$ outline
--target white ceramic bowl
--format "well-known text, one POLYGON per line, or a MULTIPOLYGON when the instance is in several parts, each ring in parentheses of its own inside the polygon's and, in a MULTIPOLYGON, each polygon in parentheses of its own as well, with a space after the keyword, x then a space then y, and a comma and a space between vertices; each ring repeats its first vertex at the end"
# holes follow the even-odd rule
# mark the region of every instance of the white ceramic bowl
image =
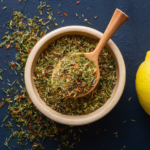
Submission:
POLYGON ((96 39, 100 39, 101 38, 103 34, 100 32, 94 29, 88 27, 80 26, 67 26, 55 30, 47 34, 35 45, 30 54, 26 63, 25 70, 25 83, 27 90, 28 93, 31 99, 34 104, 38 109, 41 112, 46 116, 51 119, 59 123, 69 125, 81 125, 88 124, 100 119, 110 112, 115 106, 118 102, 123 92, 125 84, 126 78, 126 72, 124 60, 120 51, 116 45, 112 40, 109 40, 107 44, 106 43, 106 47, 112 55, 116 63, 117 81, 116 85, 111 96, 104 105, 95 111, 89 114, 76 116, 65 115, 57 112, 49 107, 45 103, 40 97, 34 84, 33 75, 34 68, 36 64, 38 58, 41 53, 44 49, 46 47, 53 41, 63 36, 68 35, 79 35, 88 37, 96 39))

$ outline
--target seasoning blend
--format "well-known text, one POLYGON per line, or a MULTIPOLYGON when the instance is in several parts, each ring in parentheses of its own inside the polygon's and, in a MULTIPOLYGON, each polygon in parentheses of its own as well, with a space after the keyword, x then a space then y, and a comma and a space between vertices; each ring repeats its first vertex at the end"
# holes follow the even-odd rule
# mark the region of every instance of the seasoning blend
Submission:
POLYGON ((45 103, 53 109, 63 114, 72 115, 80 115, 87 114, 91 113, 100 107, 109 99, 114 87, 116 83, 116 75, 115 64, 113 59, 106 48, 103 49, 99 57, 99 67, 101 72, 101 76, 98 84, 96 88, 90 93, 84 97, 79 98, 75 99, 70 98, 66 98, 65 94, 75 94, 81 90, 84 92, 90 87, 92 82, 94 79, 93 73, 95 72, 95 66, 90 61, 91 67, 87 66, 90 60, 88 60, 80 56, 76 58, 69 58, 70 61, 68 66, 62 58, 65 56, 69 56, 67 55, 71 53, 81 52, 79 53, 91 52, 94 50, 98 42, 96 40, 81 36, 65 36, 53 42, 43 51, 38 59, 34 72, 34 77, 35 85, 37 89, 40 96, 45 103), (59 64, 61 64, 62 70, 59 70, 56 75, 56 78, 54 78, 54 84, 52 84, 52 78, 51 78, 53 70, 59 62, 63 62, 59 64), (88 71, 89 68, 91 68, 92 72, 87 72, 87 76, 80 78, 80 74, 76 73, 76 69, 81 72, 88 71), (79 74, 80 82, 73 77, 79 74), (83 65, 79 70, 80 61, 84 61, 82 64, 83 65), (76 59, 76 62, 72 61, 72 60, 76 59), (71 68, 67 71, 67 67, 71 68), (70 80, 70 78, 74 79, 76 80, 70 80), (77 61, 79 59, 79 64, 77 61), (73 91, 75 93, 70 93, 73 91), (70 91, 68 90, 70 87, 70 91), (77 88, 77 92, 75 91, 77 88), (69 93, 66 92, 69 91, 69 93))

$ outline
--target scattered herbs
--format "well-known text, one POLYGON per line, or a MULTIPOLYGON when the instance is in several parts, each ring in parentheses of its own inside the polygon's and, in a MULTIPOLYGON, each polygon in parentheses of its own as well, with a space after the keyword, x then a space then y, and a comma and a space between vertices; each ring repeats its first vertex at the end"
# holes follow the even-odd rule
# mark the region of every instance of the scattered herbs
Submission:
MULTIPOLYGON (((24 145, 23 142, 28 140, 33 143, 32 149, 39 147, 42 149, 44 149, 40 143, 39 144, 39 139, 48 140, 48 139, 58 141, 62 141, 58 148, 59 150, 62 146, 67 147, 73 148, 80 140, 80 132, 87 132, 87 127, 83 126, 84 127, 72 127, 58 124, 46 117, 40 112, 37 109, 33 104, 29 97, 25 88, 24 87, 24 82, 22 86, 18 79, 17 79, 10 84, 10 80, 7 80, 10 88, 6 89, 2 88, 1 90, 5 93, 7 98, 2 98, 2 102, 0 102, 0 106, 1 108, 4 104, 8 104, 8 113, 4 119, 4 124, 9 116, 15 123, 18 127, 18 131, 13 131, 12 127, 11 122, 2 125, 1 127, 5 127, 13 132, 5 141, 4 145, 9 148, 9 142, 11 138, 18 137, 18 145, 24 145)), ((9 65, 12 70, 17 74, 18 72, 23 75, 26 61, 30 52, 34 46, 39 40, 41 38, 45 35, 47 31, 42 28, 45 24, 38 16, 34 16, 32 19, 25 16, 20 12, 14 10, 12 15, 12 19, 6 23, 7 29, 5 34, 3 38, 4 42, 0 43, 0 47, 11 44, 11 47, 15 47, 17 51, 16 58, 18 62, 10 62, 9 65)), ((48 19, 51 23, 54 21, 53 14, 49 12, 48 15, 48 19)), ((45 4, 41 3, 39 9, 40 10, 44 9, 45 4)), ((1 68, 0 73, 4 72, 1 68)), ((11 71, 10 75, 13 73, 11 71)))
MULTIPOLYGON (((10 149, 9 142, 11 138, 18 137, 18 144, 23 146, 27 144, 23 144, 24 141, 28 141, 33 142, 32 149, 39 147, 44 150, 44 147, 39 143, 39 139, 61 141, 61 143, 57 150, 60 150, 62 146, 67 147, 73 148, 80 140, 80 133, 87 132, 88 126, 72 127, 58 124, 46 117, 41 114, 33 104, 30 99, 24 86, 24 81, 22 86, 18 79, 10 83, 7 79, 10 89, 1 89, 6 95, 6 99, 2 98, 2 102, 0 102, 0 106, 1 108, 4 104, 8 104, 8 113, 5 117, 3 121, 5 123, 0 126, 11 130, 12 132, 8 138, 6 138, 4 145, 10 149), (8 121, 9 117, 15 122, 17 127, 18 127, 18 131, 13 131, 12 123, 8 121)), ((55 19, 52 12, 49 12, 52 8, 44 2, 41 1, 38 9, 41 16, 44 11, 47 13, 47 19, 40 18, 39 16, 35 16, 32 18, 28 18, 18 11, 14 10, 12 15, 12 19, 2 26, 7 26, 5 34, 3 37, 3 41, 0 45, 0 47, 6 45, 6 49, 13 47, 15 47, 17 52, 16 56, 17 62, 10 62, 9 65, 10 67, 16 74, 19 73, 23 76, 25 64, 29 54, 36 43, 47 33, 47 29, 50 29, 51 25, 54 24, 55 19), (42 29, 46 25, 46 30, 42 29)), ((57 103, 57 107, 54 106, 55 102, 52 102, 53 107, 57 112, 59 108, 63 108, 60 113, 66 113, 71 115, 86 114, 93 112, 93 105, 95 110, 96 109, 102 106, 105 101, 109 98, 115 84, 116 79, 115 66, 114 62, 111 56, 108 51, 104 48, 99 59, 99 66, 101 69, 101 83, 99 83, 96 89, 89 95, 83 99, 80 99, 81 101, 78 106, 78 100, 73 103, 68 100, 61 103, 57 103), (108 92, 107 90, 108 86, 112 90, 108 92), (99 94, 101 90, 101 97, 99 94)), ((51 61, 56 62, 66 54, 70 52, 74 52, 79 50, 81 52, 88 52, 93 51, 96 45, 96 41, 82 37, 85 43, 80 44, 78 41, 78 37, 72 37, 73 39, 72 49, 67 50, 66 51, 62 45, 61 51, 56 49, 51 51, 50 56, 46 56, 52 58, 48 61, 51 65, 51 61), (82 48, 78 50, 78 46, 82 48)), ((49 75, 52 73, 53 65, 46 68, 49 75)), ((60 41, 64 44, 71 45, 72 41, 67 39, 67 41, 60 41)), ((53 43, 48 47, 52 48, 58 43, 53 43)), ((6 5, 3 9, 6 9, 6 5)), ((76 14, 77 18, 78 16, 77 12, 76 14)), ((3 69, 0 72, 2 74, 3 69)), ((64 20, 61 22, 64 23, 64 20)), ((12 72, 9 74, 12 75, 12 72)), ((0 79, 2 79, 1 75, 0 79)), ((14 147, 13 145, 10 146, 14 147)))

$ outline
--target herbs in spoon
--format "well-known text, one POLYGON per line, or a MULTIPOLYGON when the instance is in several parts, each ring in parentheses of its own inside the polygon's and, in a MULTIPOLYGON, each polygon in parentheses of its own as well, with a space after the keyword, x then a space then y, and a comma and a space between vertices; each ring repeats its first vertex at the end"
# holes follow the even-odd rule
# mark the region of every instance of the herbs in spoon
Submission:
POLYGON ((96 81, 96 71, 97 69, 95 65, 94 66, 94 61, 90 60, 91 59, 86 58, 84 54, 75 54, 73 55, 69 55, 65 57, 60 61, 58 65, 58 69, 54 77, 53 82, 53 87, 57 92, 57 94, 59 94, 64 98, 69 96, 73 96, 74 97, 84 93, 88 91, 91 87, 92 85, 93 87, 96 81))

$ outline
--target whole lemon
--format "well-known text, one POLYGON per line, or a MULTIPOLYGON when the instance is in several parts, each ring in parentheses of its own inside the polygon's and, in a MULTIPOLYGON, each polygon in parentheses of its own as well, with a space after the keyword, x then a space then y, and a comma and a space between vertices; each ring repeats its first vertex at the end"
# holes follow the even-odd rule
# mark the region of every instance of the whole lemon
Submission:
POLYGON ((139 67, 136 75, 136 80, 135 85, 137 94, 140 104, 146 112, 146 113, 150 115, 150 51, 148 51, 146 55, 145 60, 139 67))

